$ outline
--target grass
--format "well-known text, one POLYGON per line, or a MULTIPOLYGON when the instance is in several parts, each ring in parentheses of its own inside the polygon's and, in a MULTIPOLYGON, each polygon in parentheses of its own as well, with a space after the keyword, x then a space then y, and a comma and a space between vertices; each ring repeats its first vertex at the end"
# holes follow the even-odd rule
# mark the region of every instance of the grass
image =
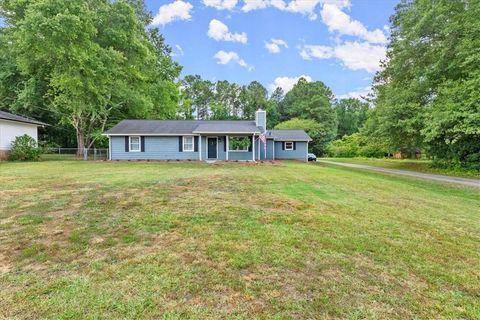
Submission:
POLYGON ((480 179, 480 171, 476 170, 470 170, 462 168, 441 168, 433 166, 430 160, 391 159, 381 158, 325 158, 325 160, 369 165, 382 167, 386 168, 407 170, 452 176, 480 179))
POLYGON ((237 164, 171 163, 53 161, 34 163, 0 163, 0 318, 74 319, 78 318, 223 319, 304 319, 322 318, 371 319, 479 319, 480 312, 480 196, 476 189, 335 167, 291 162, 251 165, 237 164))

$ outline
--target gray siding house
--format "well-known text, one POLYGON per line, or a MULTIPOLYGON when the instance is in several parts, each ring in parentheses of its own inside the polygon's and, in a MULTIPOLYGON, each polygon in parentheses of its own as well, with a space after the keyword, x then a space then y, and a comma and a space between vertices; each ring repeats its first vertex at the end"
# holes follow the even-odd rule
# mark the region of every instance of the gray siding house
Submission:
POLYGON ((311 139, 303 130, 266 130, 266 112, 258 109, 255 121, 233 120, 225 121, 203 120, 124 120, 103 134, 109 138, 109 160, 116 160, 239 160, 246 161, 287 159, 307 161, 308 144, 311 139), (262 134, 266 139, 266 148, 261 138, 262 134))

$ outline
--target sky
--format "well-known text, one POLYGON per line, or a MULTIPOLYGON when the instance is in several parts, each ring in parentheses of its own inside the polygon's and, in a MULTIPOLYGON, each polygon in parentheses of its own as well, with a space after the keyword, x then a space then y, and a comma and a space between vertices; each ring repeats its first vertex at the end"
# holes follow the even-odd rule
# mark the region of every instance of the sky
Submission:
POLYGON ((256 80, 263 84, 270 92, 280 85, 287 93, 301 75, 309 81, 322 81, 329 86, 338 98, 357 97, 367 94, 371 87, 373 75, 380 69, 380 62, 384 57, 389 34, 388 23, 398 0, 146 0, 147 6, 154 16, 152 26, 158 27, 173 50, 173 58, 183 66, 182 75, 199 74, 202 78, 214 81, 221 80, 243 84, 256 80))

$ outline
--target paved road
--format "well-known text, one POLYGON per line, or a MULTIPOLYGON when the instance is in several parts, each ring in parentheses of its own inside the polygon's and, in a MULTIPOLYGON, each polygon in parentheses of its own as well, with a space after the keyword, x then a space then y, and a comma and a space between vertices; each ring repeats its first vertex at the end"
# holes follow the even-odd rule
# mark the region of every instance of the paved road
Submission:
POLYGON ((458 184, 467 186, 471 186, 480 188, 480 180, 475 179, 471 179, 456 177, 442 175, 422 173, 411 171, 405 170, 391 169, 373 166, 360 164, 344 163, 325 160, 317 160, 317 162, 328 164, 336 165, 346 167, 360 169, 364 169, 374 171, 407 176, 424 179, 437 181, 458 184))

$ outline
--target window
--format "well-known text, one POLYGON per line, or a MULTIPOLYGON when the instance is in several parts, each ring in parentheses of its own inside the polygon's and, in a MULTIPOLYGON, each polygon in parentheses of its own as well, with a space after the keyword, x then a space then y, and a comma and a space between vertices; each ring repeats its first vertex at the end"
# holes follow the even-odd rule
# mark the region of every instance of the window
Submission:
POLYGON ((285 142, 285 150, 292 150, 294 149, 293 144, 294 146, 294 143, 290 141, 291 142, 285 142))
POLYGON ((194 137, 190 136, 184 136, 183 139, 183 151, 186 152, 193 152, 194 150, 194 137))
POLYGON ((132 136, 130 137, 129 150, 131 152, 140 152, 140 137, 136 136, 132 136))
POLYGON ((251 142, 251 138, 249 137, 229 137, 228 146, 229 151, 238 152, 248 152, 251 142))

